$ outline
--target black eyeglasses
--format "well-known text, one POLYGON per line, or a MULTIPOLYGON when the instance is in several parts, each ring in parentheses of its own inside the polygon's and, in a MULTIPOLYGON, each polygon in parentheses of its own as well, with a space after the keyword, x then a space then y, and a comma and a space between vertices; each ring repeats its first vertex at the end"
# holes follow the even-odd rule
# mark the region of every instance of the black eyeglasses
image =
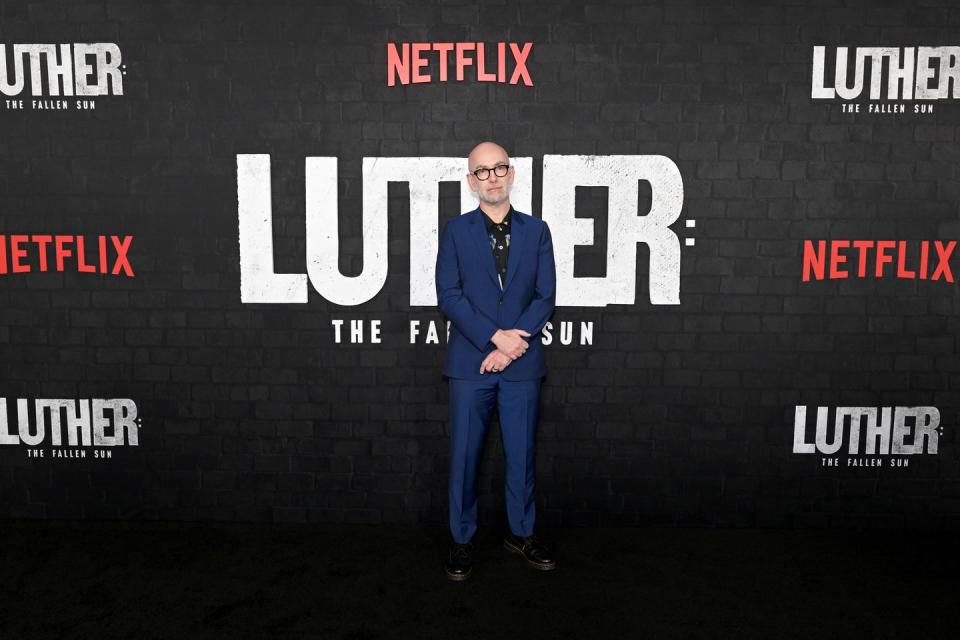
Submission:
MULTIPOLYGON (((510 165, 506 164, 497 164, 492 170, 495 176, 500 177, 504 177, 508 172, 510 165)), ((477 179, 481 181, 488 179, 491 169, 484 168, 480 168, 472 172, 477 179)))

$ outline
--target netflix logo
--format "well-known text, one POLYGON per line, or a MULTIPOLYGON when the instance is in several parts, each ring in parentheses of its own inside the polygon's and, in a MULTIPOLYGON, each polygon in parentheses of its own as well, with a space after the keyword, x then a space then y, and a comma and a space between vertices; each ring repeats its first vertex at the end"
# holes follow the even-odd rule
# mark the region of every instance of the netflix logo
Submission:
POLYGON ((136 275, 127 256, 134 236, 101 235, 89 238, 81 235, 0 235, 0 274, 58 271, 63 272, 96 273, 132 277, 136 275))
POLYGON ((452 72, 457 81, 495 82, 503 84, 534 86, 527 66, 527 61, 534 43, 528 42, 522 44, 501 42, 488 46, 481 42, 419 42, 415 43, 387 43, 387 86, 449 81, 452 72))
POLYGON ((831 279, 896 277, 902 279, 914 279, 940 281, 951 284, 955 281, 949 261, 957 245, 957 241, 944 242, 923 240, 918 242, 887 240, 804 240, 802 281, 831 279))

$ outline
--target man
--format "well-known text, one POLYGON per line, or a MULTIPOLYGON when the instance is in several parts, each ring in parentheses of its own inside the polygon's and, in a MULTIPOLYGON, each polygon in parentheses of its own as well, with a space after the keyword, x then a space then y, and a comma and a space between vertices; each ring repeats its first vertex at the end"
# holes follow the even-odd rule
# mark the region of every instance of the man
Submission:
POLYGON ((547 546, 534 534, 535 434, 538 422, 540 383, 546 372, 540 333, 555 307, 555 268, 551 235, 547 224, 510 206, 509 194, 516 173, 504 148, 491 142, 482 142, 469 153, 467 181, 480 200, 478 208, 447 222, 442 232, 436 264, 437 303, 452 323, 443 371, 449 378, 451 453, 449 488, 449 523, 453 539, 445 569, 450 580, 465 580, 472 570, 473 536, 477 527, 477 472, 487 431, 495 404, 499 413, 506 466, 506 507, 510 530, 504 541, 504 548, 523 557, 530 566, 546 571, 557 566, 547 546))

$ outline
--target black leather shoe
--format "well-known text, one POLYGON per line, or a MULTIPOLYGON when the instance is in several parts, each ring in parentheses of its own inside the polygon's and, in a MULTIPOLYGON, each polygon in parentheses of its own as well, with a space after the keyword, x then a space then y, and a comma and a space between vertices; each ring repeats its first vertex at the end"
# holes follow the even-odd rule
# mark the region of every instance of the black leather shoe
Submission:
POLYGON ((446 573, 448 578, 455 581, 459 581, 466 580, 470 575, 472 567, 473 543, 469 542, 462 544, 454 542, 450 547, 448 559, 446 563, 446 573))
POLYGON ((539 540, 535 534, 527 537, 523 537, 517 536, 511 533, 504 538, 504 548, 508 551, 522 556, 526 559, 527 564, 539 570, 552 570, 556 568, 556 563, 548 547, 543 541, 539 540))

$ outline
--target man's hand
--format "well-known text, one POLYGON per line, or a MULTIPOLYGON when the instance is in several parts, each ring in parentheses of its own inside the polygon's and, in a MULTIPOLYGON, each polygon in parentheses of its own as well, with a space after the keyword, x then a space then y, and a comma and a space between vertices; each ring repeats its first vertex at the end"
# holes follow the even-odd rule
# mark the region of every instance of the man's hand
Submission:
POLYGON ((512 361, 510 357, 498 350, 494 350, 487 355, 480 367, 480 373, 482 374, 488 371, 496 372, 503 371, 512 361))
POLYGON ((515 328, 506 330, 498 329, 491 340, 496 345, 498 350, 513 360, 523 355, 529 346, 524 337, 531 336, 528 332, 522 329, 515 328))

